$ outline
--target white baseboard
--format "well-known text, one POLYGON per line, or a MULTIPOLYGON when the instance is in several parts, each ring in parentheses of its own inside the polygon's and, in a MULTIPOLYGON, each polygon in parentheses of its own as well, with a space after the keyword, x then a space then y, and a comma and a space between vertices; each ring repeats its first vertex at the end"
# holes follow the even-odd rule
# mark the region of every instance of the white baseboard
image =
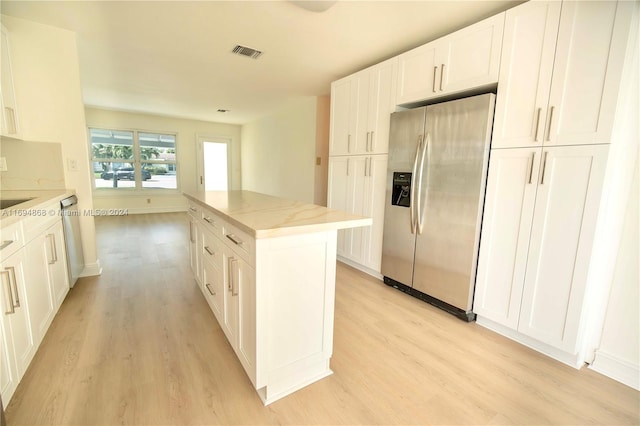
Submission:
POLYGON ((128 214, 144 214, 163 213, 186 212, 188 208, 181 206, 171 206, 167 207, 151 207, 137 208, 115 209, 111 210, 127 210, 128 214))
POLYGON ((640 390, 640 365, 629 362, 616 356, 600 350, 596 350, 594 362, 588 367, 597 372, 613 379, 637 390, 640 390))
POLYGON ((584 365, 584 361, 580 354, 571 354, 527 336, 505 326, 483 317, 477 315, 476 323, 521 344, 574 368, 579 369, 584 365))
POLYGON ((383 281, 383 276, 379 272, 367 267, 357 263, 351 260, 338 255, 337 260, 343 263, 370 275, 383 281))
POLYGON ((95 276, 101 275, 102 271, 102 270, 99 259, 98 261, 97 259, 95 263, 85 264, 85 266, 81 274, 80 273, 80 277, 84 277, 95 276))

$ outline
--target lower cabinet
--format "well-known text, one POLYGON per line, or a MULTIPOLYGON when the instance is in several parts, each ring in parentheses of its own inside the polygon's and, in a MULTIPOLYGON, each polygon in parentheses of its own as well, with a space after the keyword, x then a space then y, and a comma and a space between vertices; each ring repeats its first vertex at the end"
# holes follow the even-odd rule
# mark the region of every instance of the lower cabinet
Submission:
POLYGON ((373 226, 348 229, 338 231, 337 255, 377 272, 380 272, 381 262, 384 215, 384 203, 386 187, 387 155, 371 155, 369 156, 352 156, 330 157, 329 162, 329 176, 328 207, 346 212, 373 218, 373 226))
POLYGON ((25 250, 21 249, 0 263, 0 281, 2 288, 0 292, 0 301, 2 312, 0 319, 0 330, 2 347, 0 347, 0 390, 3 403, 8 404, 18 384, 34 355, 37 347, 32 330, 28 309, 26 291, 27 287, 25 277, 25 250))
POLYGON ((609 145, 577 146, 510 149, 495 149, 491 154, 477 276, 474 310, 480 324, 484 318, 569 354, 577 353, 577 344, 588 270, 609 145))
POLYGON ((25 248, 26 258, 26 267, 27 277, 29 284, 26 289, 26 294, 28 301, 28 307, 31 326, 36 345, 40 343, 53 319, 55 312, 49 276, 49 248, 50 240, 46 232, 41 234, 27 244, 25 248))
POLYGON ((47 230, 46 237, 48 241, 48 264, 50 284, 53 302, 54 310, 57 311, 64 300, 70 289, 65 244, 63 225, 61 220, 47 230))

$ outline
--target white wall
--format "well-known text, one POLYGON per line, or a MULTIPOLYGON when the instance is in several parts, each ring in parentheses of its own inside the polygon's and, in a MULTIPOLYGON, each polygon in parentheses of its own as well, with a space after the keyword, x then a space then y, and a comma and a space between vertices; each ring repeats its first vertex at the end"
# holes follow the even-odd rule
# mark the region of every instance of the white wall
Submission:
POLYGON ((178 167, 178 179, 180 190, 172 193, 159 193, 153 190, 141 191, 134 193, 125 193, 112 190, 94 190, 94 204, 96 208, 111 208, 128 209, 130 213, 137 213, 179 211, 186 210, 187 203, 181 192, 197 192, 197 166, 196 147, 197 135, 216 136, 231 139, 231 189, 241 189, 240 135, 241 131, 240 126, 138 113, 131 113, 87 107, 85 110, 87 126, 117 129, 143 130, 173 133, 177 134, 176 148, 178 167))
POLYGON ((328 177, 328 162, 329 150, 330 128, 330 96, 322 96, 318 98, 316 124, 316 158, 320 159, 321 164, 315 166, 315 189, 314 204, 325 206, 327 205, 328 177))
MULTIPOLYGON (((308 97, 273 114, 242 126, 242 177, 243 189, 310 203, 316 199, 316 167, 326 167, 326 160, 319 166, 315 165, 317 139, 318 113, 319 106, 325 108, 326 101, 321 101, 316 97, 308 97)), ((328 127, 328 122, 320 124, 328 127)))
MULTIPOLYGON (((10 47, 19 123, 24 140, 42 142, 55 142, 61 144, 63 162, 73 158, 77 163, 77 171, 70 171, 64 166, 64 175, 67 188, 74 189, 79 197, 79 209, 93 209, 90 181, 90 172, 83 101, 81 90, 76 38, 73 32, 39 24, 29 21, 2 15, 2 22, 10 33, 10 47)), ((96 247, 94 218, 89 215, 80 217, 85 266, 84 275, 93 275, 100 272, 96 247)))

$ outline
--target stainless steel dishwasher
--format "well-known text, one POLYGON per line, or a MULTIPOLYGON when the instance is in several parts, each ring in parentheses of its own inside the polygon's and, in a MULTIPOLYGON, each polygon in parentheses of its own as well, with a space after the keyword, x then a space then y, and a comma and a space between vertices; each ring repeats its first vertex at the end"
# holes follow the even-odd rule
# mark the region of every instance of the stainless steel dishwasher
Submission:
POLYGON ((77 204, 78 198, 74 195, 60 201, 61 203, 63 224, 67 257, 67 261, 70 287, 73 287, 84 268, 84 261, 79 220, 79 212, 77 204))

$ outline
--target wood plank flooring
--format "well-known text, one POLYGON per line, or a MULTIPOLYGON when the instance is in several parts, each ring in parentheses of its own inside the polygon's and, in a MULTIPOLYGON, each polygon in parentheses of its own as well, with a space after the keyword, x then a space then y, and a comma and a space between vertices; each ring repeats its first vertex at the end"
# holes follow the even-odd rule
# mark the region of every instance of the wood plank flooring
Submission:
POLYGON ((331 364, 335 374, 264 408, 193 279, 188 262, 188 229, 186 213, 96 218, 99 256, 104 270, 102 276, 81 279, 69 293, 5 413, 9 425, 87 425, 338 424, 640 424, 640 393, 587 369, 575 370, 472 323, 468 324, 346 266, 338 265, 335 318, 334 353, 331 364))

